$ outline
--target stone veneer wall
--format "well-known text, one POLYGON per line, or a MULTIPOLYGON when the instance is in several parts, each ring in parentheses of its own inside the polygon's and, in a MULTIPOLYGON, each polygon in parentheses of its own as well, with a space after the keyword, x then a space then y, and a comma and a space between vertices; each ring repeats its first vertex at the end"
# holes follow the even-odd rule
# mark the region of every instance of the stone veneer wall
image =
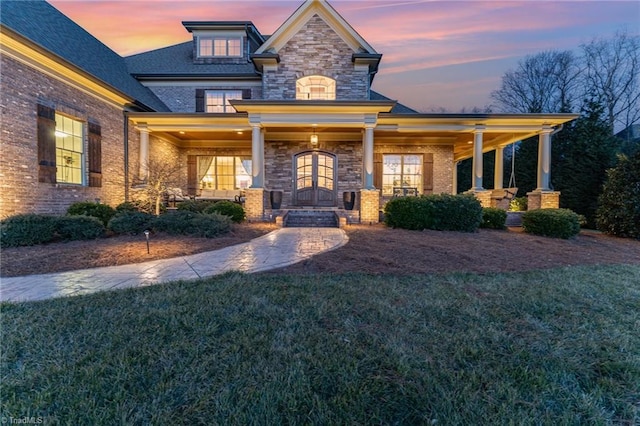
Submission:
POLYGON ((364 100, 369 98, 369 78, 367 70, 355 70, 352 60, 353 51, 318 15, 314 15, 303 28, 278 51, 280 58, 277 71, 268 71, 263 74, 263 93, 264 99, 275 100, 287 100, 296 99, 296 80, 301 77, 313 75, 323 75, 336 80, 336 100, 364 100))
POLYGON ((251 89, 251 99, 262 99, 262 87, 254 86, 249 87, 244 85, 213 87, 201 84, 190 86, 174 86, 170 85, 164 86, 152 85, 148 87, 155 95, 167 105, 172 112, 196 113, 196 89, 215 90, 234 90, 251 89))
POLYGON ((99 199, 104 203, 114 206, 124 201, 124 118, 122 110, 14 60, 2 55, 0 62, 2 77, 0 84, 1 132, 2 154, 0 158, 0 218, 21 213, 62 214, 73 202, 99 199), (84 122, 90 119, 101 126, 102 140, 102 187, 90 187, 77 185, 38 183, 37 120, 37 103, 43 103, 84 122))
MULTIPOLYGON (((283 190, 282 208, 292 207, 293 175, 293 156, 298 153, 311 150, 308 141, 293 142, 279 141, 271 141, 267 139, 265 143, 265 187, 266 191, 275 190, 283 190)), ((320 143, 318 149, 322 151, 327 151, 337 155, 337 206, 342 208, 342 193, 346 191, 359 191, 362 186, 362 142, 339 142, 327 141, 320 143)))

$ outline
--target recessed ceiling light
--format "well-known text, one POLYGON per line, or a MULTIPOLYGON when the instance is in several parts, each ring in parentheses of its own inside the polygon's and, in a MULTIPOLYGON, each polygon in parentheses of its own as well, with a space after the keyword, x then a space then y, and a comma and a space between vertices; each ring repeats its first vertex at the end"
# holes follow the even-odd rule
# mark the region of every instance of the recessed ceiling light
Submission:
POLYGON ((186 133, 183 131, 178 132, 183 135, 186 133))

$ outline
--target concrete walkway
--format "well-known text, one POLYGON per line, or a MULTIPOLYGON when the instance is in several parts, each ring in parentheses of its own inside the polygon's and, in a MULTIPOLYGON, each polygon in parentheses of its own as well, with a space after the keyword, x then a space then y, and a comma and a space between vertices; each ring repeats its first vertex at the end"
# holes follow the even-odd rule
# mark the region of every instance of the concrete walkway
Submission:
POLYGON ((248 242, 218 250, 177 258, 164 259, 135 264, 80 270, 58 273, 4 278, 0 279, 0 301, 32 301, 60 297, 87 294, 102 291, 147 286, 170 281, 198 279, 224 273, 229 271, 258 272, 287 266, 346 244, 348 238, 343 230, 335 228, 282 228, 248 242))

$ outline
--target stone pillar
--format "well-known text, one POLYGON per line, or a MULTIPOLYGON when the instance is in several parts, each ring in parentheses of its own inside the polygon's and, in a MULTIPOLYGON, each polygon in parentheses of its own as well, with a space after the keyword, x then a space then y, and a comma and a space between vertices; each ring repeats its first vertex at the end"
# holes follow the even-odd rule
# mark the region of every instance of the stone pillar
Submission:
POLYGON ((380 196, 379 191, 375 189, 371 190, 364 189, 360 191, 360 222, 365 224, 370 223, 378 223, 379 221, 380 196))
POLYGON ((260 124, 256 124, 252 123, 252 183, 251 188, 264 188, 264 134, 261 128, 260 124))
POLYGON ((504 158, 504 147, 498 147, 495 151, 495 156, 494 179, 494 189, 503 189, 503 180, 504 166, 503 162, 504 158))
POLYGON ((471 190, 475 192, 484 190, 483 185, 483 132, 486 128, 483 126, 477 126, 473 133, 474 133, 474 148, 473 155, 472 178, 472 186, 471 190))
POLYGON ((551 150, 551 136, 552 128, 545 126, 539 136, 538 149, 537 187, 535 191, 550 191, 550 172, 551 150))
POLYGON ((138 128, 140 135, 139 165, 138 177, 140 181, 146 181, 148 177, 149 155, 149 136, 150 132, 146 125, 139 125, 138 128))
POLYGON ((480 191, 469 191, 477 198, 480 203, 482 207, 491 207, 492 198, 492 191, 484 190, 480 191))
POLYGON ((364 190, 372 190, 375 188, 373 182, 374 164, 373 160, 374 154, 374 131, 375 123, 366 123, 365 126, 363 138, 363 160, 364 164, 363 183, 364 190))
POLYGON ((245 191, 245 202, 244 207, 247 220, 254 221, 260 221, 264 220, 264 192, 265 192, 263 188, 247 188, 245 191))
POLYGON ((533 210, 541 208, 559 208, 559 203, 560 191, 536 191, 531 192, 527 193, 528 202, 527 205, 527 210, 533 210))

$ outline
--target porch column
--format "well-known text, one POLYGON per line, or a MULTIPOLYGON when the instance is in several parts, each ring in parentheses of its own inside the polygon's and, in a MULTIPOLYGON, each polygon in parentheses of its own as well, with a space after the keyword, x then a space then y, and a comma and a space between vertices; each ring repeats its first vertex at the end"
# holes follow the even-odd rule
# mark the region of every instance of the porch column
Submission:
POLYGON ((476 126, 476 129, 473 131, 474 135, 474 149, 473 154, 472 177, 472 191, 484 191, 483 184, 483 132, 486 128, 483 126, 476 126))
POLYGON ((264 184, 264 134, 261 128, 260 124, 251 123, 252 131, 252 183, 251 188, 263 188, 264 184))
POLYGON ((364 164, 363 183, 364 189, 369 190, 375 189, 373 182, 374 164, 373 158, 374 156, 374 131, 375 123, 372 123, 365 121, 365 126, 363 140, 363 158, 364 164))
POLYGON ((457 194, 458 174, 458 166, 459 162, 454 162, 453 164, 452 177, 452 195, 456 195, 457 194))
POLYGON ((140 125, 136 128, 138 128, 140 135, 139 167, 138 176, 141 181, 146 181, 148 177, 149 148, 149 136, 150 132, 146 125, 140 125))
POLYGON ((551 147, 551 133, 553 129, 547 126, 545 126, 539 135, 538 150, 537 184, 536 191, 550 191, 549 183, 550 181, 550 169, 551 147))
POLYGON ((494 189, 503 189, 503 179, 504 167, 503 163, 504 157, 504 147, 498 147, 495 151, 495 156, 494 179, 494 189))

